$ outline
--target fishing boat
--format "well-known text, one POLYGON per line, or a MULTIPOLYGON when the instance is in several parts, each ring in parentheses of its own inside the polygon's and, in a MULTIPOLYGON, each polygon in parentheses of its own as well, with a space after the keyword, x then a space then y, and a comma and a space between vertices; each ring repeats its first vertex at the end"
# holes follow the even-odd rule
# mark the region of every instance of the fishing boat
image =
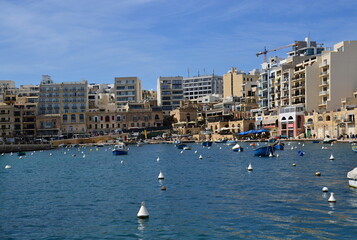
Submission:
POLYGON ((113 155, 124 155, 128 154, 128 150, 129 150, 125 144, 126 143, 121 142, 119 143, 116 145, 115 144, 113 151, 112 149, 113 155))
POLYGON ((332 139, 332 138, 327 137, 323 139, 323 143, 331 143, 335 141, 336 141, 336 139, 332 139))
POLYGON ((232 147, 232 150, 235 152, 243 152, 243 147, 242 147, 238 144, 236 144, 236 145, 232 147))
POLYGON ((209 147, 212 145, 212 141, 203 141, 202 144, 202 146, 209 147))
POLYGON ((350 170, 347 174, 347 178, 349 179, 349 186, 352 187, 357 188, 357 167, 355 168, 351 171, 350 170))
POLYGON ((284 150, 284 146, 285 144, 281 142, 276 142, 274 145, 274 149, 277 150, 284 150))
POLYGON ((357 146, 352 146, 352 150, 357 153, 357 146))
POLYGON ((259 148, 255 149, 254 150, 254 155, 257 156, 270 157, 268 156, 273 155, 274 151, 274 148, 271 146, 266 146, 262 147, 259 148))
POLYGON ((26 152, 20 151, 16 154, 19 156, 23 156, 26 155, 26 152))

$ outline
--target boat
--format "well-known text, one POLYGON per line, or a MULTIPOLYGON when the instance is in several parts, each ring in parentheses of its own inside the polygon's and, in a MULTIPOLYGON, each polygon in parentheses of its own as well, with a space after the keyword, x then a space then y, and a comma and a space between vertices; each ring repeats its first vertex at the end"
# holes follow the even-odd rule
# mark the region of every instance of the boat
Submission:
POLYGON ((214 141, 216 143, 225 143, 228 141, 226 140, 219 139, 214 141))
POLYGON ((185 150, 191 150, 191 147, 190 146, 186 146, 182 149, 185 150))
POLYGON ((352 146, 352 150, 357 153, 357 146, 352 146))
POLYGON ((323 139, 323 143, 328 143, 326 144, 331 143, 337 140, 335 139, 334 139, 326 137, 326 138, 323 139))
POLYGON ((347 178, 349 179, 349 186, 352 187, 357 188, 357 167, 355 168, 351 171, 350 170, 347 174, 347 178))
POLYGON ((16 154, 19 156, 23 156, 26 155, 26 152, 20 151, 16 154))
POLYGON ((188 145, 181 143, 177 144, 176 143, 176 147, 179 149, 185 149, 183 148, 187 146, 188 145))
POLYGON ((274 147, 275 150, 284 150, 284 146, 285 144, 281 142, 276 142, 273 147, 274 147))
POLYGON ((202 144, 202 146, 209 147, 212 145, 212 141, 203 141, 202 144))
POLYGON ((235 152, 243 152, 243 147, 242 147, 238 144, 236 144, 236 145, 232 147, 232 150, 235 152))
POLYGON ((274 148, 271 146, 265 146, 263 147, 259 147, 261 148, 254 149, 254 155, 257 156, 261 156, 268 157, 274 153, 274 148))
POLYGON ((319 143, 321 141, 317 140, 313 140, 312 143, 319 143))
POLYGON ((129 150, 125 144, 126 143, 121 142, 119 143, 116 145, 115 144, 113 151, 112 149, 113 155, 124 155, 128 154, 128 150, 129 150))

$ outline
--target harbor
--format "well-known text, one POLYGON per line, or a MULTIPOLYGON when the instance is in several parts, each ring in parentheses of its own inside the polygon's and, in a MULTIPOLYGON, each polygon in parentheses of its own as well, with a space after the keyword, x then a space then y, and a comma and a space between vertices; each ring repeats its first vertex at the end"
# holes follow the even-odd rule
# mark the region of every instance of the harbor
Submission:
POLYGON ((252 148, 266 146, 266 142, 242 142, 238 143, 245 151, 237 152, 232 151, 233 146, 222 143, 214 143, 208 148, 199 143, 186 143, 192 150, 180 150, 173 144, 157 144, 129 145, 128 155, 112 155, 113 146, 102 146, 64 147, 46 151, 32 151, 23 156, 4 154, 1 158, 2 191, 1 196, 2 207, 0 211, 1 239, 186 239, 285 239, 289 238, 308 239, 353 239, 357 232, 357 189, 349 187, 347 173, 356 167, 356 153, 352 151, 351 144, 339 143, 328 144, 292 141, 285 141, 285 150, 276 150, 273 157, 256 157, 252 148), (150 217, 143 219, 136 217, 143 201, 150 217), (333 191, 336 202, 328 202, 333 191), (327 192, 321 191, 325 187, 329 188, 327 192), (299 151, 304 152, 303 156, 299 156, 299 151), (334 159, 329 159, 333 153, 334 159), (5 168, 8 164, 12 168, 5 168))

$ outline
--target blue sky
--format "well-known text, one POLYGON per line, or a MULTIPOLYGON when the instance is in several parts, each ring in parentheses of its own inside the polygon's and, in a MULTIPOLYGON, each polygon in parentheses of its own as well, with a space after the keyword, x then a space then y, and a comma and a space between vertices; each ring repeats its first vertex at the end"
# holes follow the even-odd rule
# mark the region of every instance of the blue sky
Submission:
MULTIPOLYGON (((245 71, 260 67, 262 56, 258 58, 254 55, 265 47, 270 49, 292 43, 296 40, 302 40, 310 33, 311 39, 329 46, 344 40, 357 40, 357 0, 340 1, 318 0, 281 1, 253 0, 248 1, 228 0, 77 0, 0 0, 0 80, 14 80, 18 86, 22 84, 39 84, 42 74, 50 74, 55 82, 87 80, 91 83, 113 83, 114 77, 137 76, 142 79, 143 89, 156 89, 156 79, 160 76, 187 76, 187 69, 194 75, 208 73, 224 74, 233 66, 245 71)), ((285 56, 286 48, 270 55, 285 56)))

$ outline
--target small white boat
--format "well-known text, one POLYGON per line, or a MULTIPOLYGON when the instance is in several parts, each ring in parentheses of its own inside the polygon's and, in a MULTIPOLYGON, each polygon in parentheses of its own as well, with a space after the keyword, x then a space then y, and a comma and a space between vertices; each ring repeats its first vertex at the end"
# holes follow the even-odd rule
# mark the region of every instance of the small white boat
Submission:
POLYGON ((185 150, 191 150, 191 147, 190 146, 186 146, 182 149, 185 150))
POLYGON ((357 188, 357 167, 355 168, 351 171, 347 173, 347 177, 349 180, 349 186, 352 187, 357 188))

